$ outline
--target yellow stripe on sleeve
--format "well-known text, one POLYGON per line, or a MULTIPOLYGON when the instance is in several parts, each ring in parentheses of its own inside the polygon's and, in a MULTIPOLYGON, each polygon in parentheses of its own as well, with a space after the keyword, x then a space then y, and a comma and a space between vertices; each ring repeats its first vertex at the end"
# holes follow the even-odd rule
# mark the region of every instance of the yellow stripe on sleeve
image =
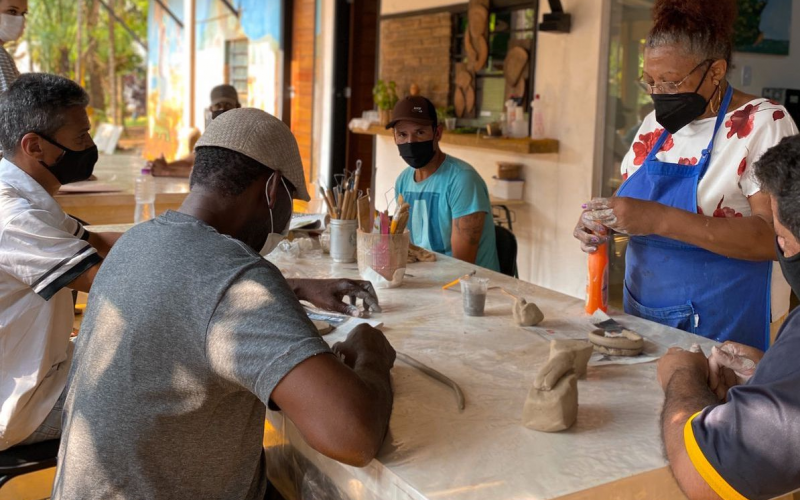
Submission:
POLYGON ((699 446, 695 438, 692 425, 693 420, 702 412, 698 412, 689 419, 685 425, 684 430, 684 440, 686 449, 689 457, 695 468, 701 476, 716 493, 724 500, 748 500, 726 482, 724 478, 720 475, 708 461, 699 446))

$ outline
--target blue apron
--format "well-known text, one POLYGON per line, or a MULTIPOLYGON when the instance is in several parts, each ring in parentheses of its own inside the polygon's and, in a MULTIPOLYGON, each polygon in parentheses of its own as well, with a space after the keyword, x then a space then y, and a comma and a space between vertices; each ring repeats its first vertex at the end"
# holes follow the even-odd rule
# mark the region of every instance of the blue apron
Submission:
MULTIPOLYGON (((624 289, 624 309, 626 313, 722 342, 729 340, 766 350, 769 344, 771 309, 770 295, 772 262, 752 262, 725 257, 686 243, 658 236, 633 236, 628 243, 624 289)), ((732 97, 733 89, 729 87, 718 115, 712 138, 696 166, 662 162, 655 158, 669 134, 665 129, 645 161, 644 165, 622 184, 616 196, 653 201, 697 214, 697 187, 708 168, 715 138, 723 122, 732 97)))

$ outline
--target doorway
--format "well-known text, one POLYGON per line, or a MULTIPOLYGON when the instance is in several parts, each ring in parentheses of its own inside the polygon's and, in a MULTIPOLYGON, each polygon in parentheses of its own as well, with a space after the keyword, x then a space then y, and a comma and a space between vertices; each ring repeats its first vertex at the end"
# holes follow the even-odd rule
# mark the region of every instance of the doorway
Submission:
POLYGON ((372 136, 351 133, 348 128, 348 124, 352 118, 360 117, 364 111, 373 109, 372 90, 376 81, 379 13, 380 7, 379 2, 368 0, 336 0, 333 93, 333 110, 331 124, 331 154, 330 177, 327 182, 333 185, 333 176, 355 170, 357 161, 361 160, 363 166, 358 189, 364 192, 372 186, 374 167, 374 141, 372 136))

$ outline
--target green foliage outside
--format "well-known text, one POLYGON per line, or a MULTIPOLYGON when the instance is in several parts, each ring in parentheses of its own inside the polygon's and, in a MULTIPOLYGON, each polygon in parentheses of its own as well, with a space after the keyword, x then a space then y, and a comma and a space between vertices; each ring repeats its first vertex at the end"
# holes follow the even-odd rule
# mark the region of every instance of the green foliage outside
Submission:
MULTIPOLYGON (((105 121, 111 106, 109 60, 111 42, 109 38, 109 23, 113 21, 105 7, 97 0, 30 0, 24 39, 29 43, 32 68, 19 68, 23 71, 35 70, 62 75, 83 84, 91 96, 96 121, 105 121), (78 6, 84 4, 80 33, 81 42, 81 75, 75 74, 77 69, 79 28, 78 23, 78 6)), ((118 23, 114 25, 114 74, 129 81, 132 74, 137 81, 145 82, 146 77, 145 50, 139 45, 123 26, 118 23)), ((142 42, 147 43, 147 22, 148 0, 105 0, 106 5, 114 5, 114 11, 142 42)), ((124 109, 125 105, 117 95, 118 107, 124 109)))

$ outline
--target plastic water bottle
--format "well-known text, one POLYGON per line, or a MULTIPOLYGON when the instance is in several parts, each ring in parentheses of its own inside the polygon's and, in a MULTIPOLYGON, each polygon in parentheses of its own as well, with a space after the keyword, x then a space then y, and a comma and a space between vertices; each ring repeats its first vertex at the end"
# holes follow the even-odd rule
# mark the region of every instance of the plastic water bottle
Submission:
POLYGON ((151 219, 155 217, 155 199, 156 195, 155 186, 155 182, 149 168, 143 168, 135 180, 135 187, 134 191, 135 195, 136 205, 134 217, 134 222, 137 223, 151 219))
POLYGON ((539 94, 535 94, 535 98, 531 103, 532 108, 531 125, 531 139, 545 139, 545 113, 543 100, 539 94))

